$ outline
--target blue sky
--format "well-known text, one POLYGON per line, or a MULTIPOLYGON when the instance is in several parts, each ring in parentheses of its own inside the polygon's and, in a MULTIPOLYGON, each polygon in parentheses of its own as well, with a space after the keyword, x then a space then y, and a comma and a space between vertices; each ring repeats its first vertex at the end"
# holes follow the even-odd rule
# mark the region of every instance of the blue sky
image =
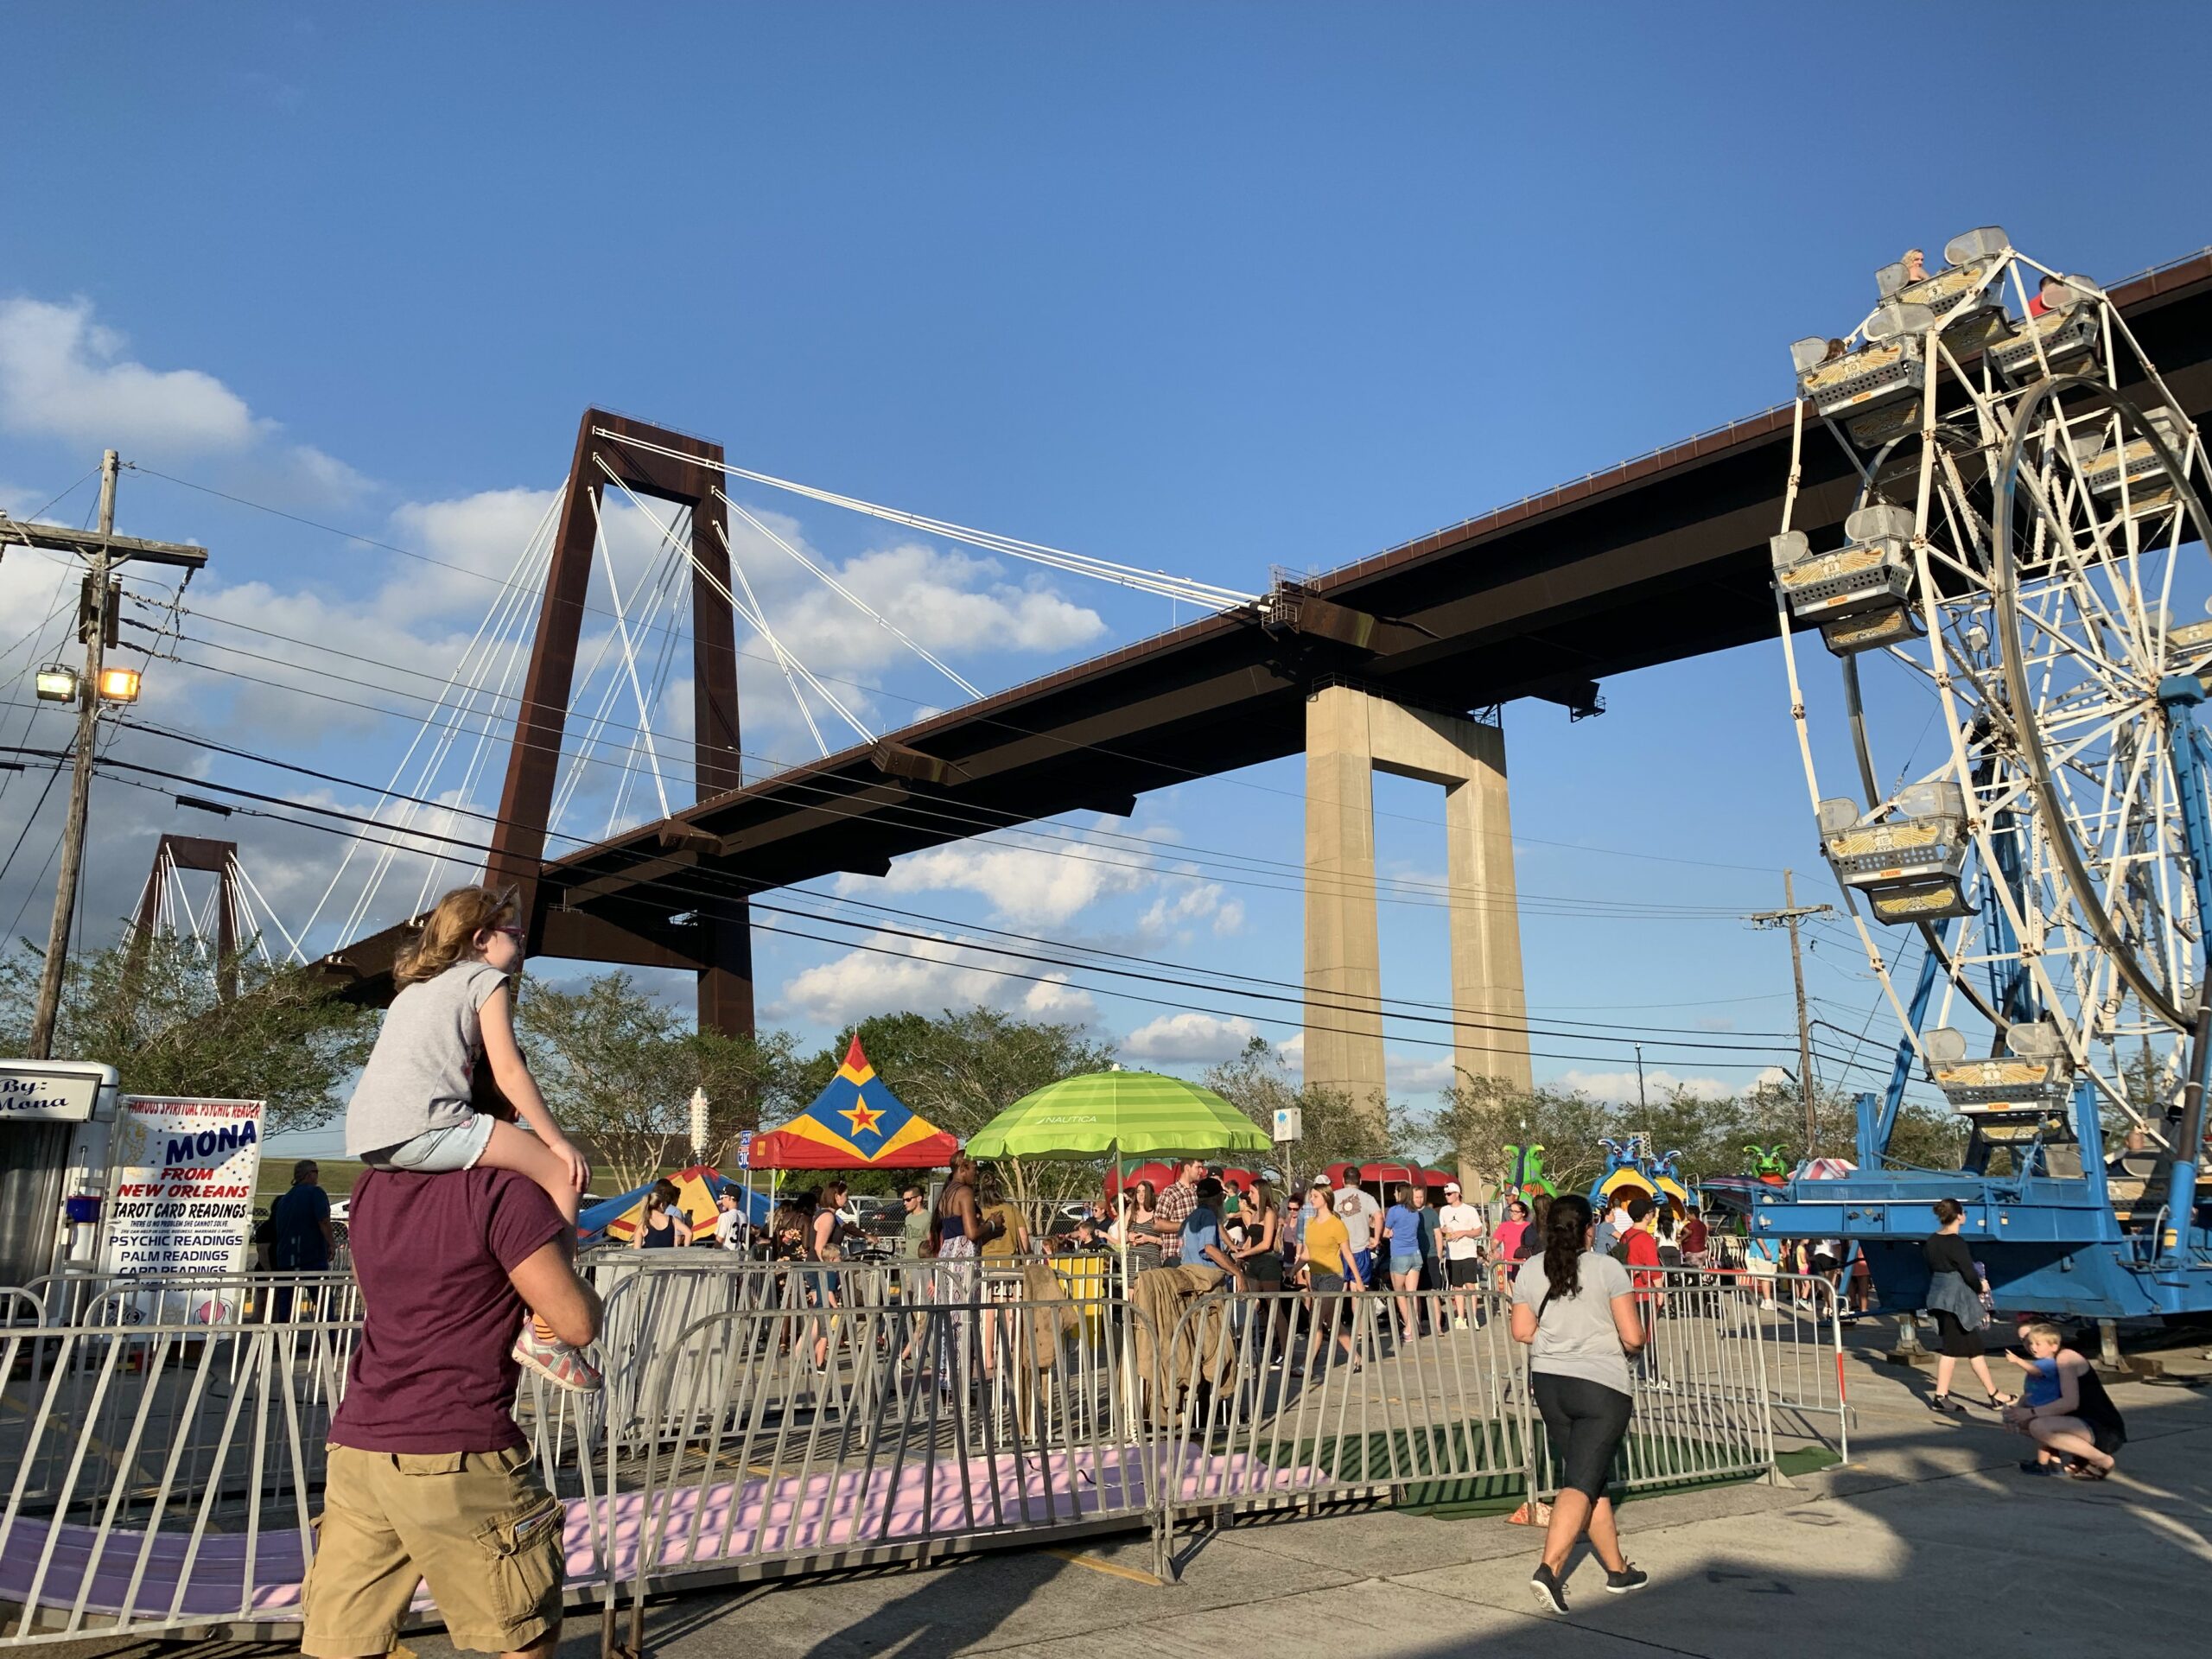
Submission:
MULTIPOLYGON (((1328 567, 1785 397, 1789 340, 1849 327, 1899 249, 1996 222, 2038 257, 2110 280, 2202 245, 2205 137, 2179 99, 2132 101, 2126 121, 1972 123, 1993 87, 2055 89, 2076 8, 1932 16, 1926 7, 1180 7, 161 8, 14 13, 15 114, 0 164, 12 255, 0 279, 0 508, 37 510, 119 446, 124 530, 208 543, 216 556, 182 601, 181 662, 151 664, 143 720, 376 784, 394 773, 415 728, 351 703, 420 711, 499 591, 594 402, 719 438, 738 463, 976 526, 1256 591, 1273 565, 1328 567), (354 542, 203 493, 213 489, 353 533, 354 542)), ((1522 926, 1531 1007, 1556 1019, 1645 1027, 1653 1072, 1732 1087, 1786 1053, 1690 1050, 1789 1026, 1786 949, 1731 918, 1778 903, 1783 865, 1825 899, 1771 645, 1615 680, 1601 721, 1523 704, 1506 712, 1522 890, 1614 907, 1573 917, 1531 899, 1522 926)), ((868 896, 940 918, 943 934, 988 924, 1265 976, 1296 977, 1299 766, 1290 761, 1147 797, 1136 817, 942 857, 868 896)), ((736 493, 988 690, 1154 631, 1191 612, 764 491, 736 493)), ((1063 993, 762 937, 763 1001, 810 1037, 873 1005, 991 998, 1086 1019, 1152 1064, 1200 1064, 1240 1033, 1116 997, 1082 975, 1063 993)), ((959 695, 750 531, 739 547, 769 616, 872 730, 959 695)), ((0 565, 4 741, 60 744, 63 721, 29 712, 25 670, 60 648, 55 569, 14 554, 0 565)), ((86 931, 130 908, 157 833, 215 827, 154 794, 100 785, 86 931)), ((289 927, 312 912, 334 869, 332 837, 234 817, 249 868, 289 927)), ((352 810, 375 797, 130 732, 115 754, 352 810)), ((1379 779, 1382 855, 1410 883, 1442 879, 1441 805, 1432 792, 1379 779)), ((1386 995, 1445 1000, 1442 912, 1385 906, 1386 995)), ((742 681, 755 766, 813 752, 781 675, 756 639, 742 681)), ((1819 926, 1811 974, 1827 1019, 1885 1034, 1854 947, 1819 926)), ((41 934, 58 790, 0 880, 0 922, 41 934)), ((1632 1051, 1591 1035, 1537 1068, 1606 1091, 1632 1087, 1632 1051)), ((2131 31, 2175 62, 2202 59, 2209 28, 2196 10, 2142 6, 2131 31)), ((26 772, 0 790, 0 856, 17 840, 43 779, 26 772)), ((621 772, 586 772, 569 825, 603 829, 621 772)), ((1410 1097, 1434 1084, 1437 1052, 1399 1040, 1394 1075, 1410 1097)), ((652 538, 617 512, 617 572, 649 571, 652 538)), ((394 871, 364 917, 404 914, 424 873, 394 871)), ((664 741, 681 734, 680 675, 649 701, 664 741)), ((320 913, 320 949, 359 893, 358 869, 320 913)), ((468 742, 427 784, 466 793, 468 742)), ((81 523, 92 492, 80 482, 52 514, 81 523)), ((473 798, 496 798, 497 752, 480 763, 473 798)), ((620 816, 645 812, 650 777, 636 771, 620 816)), ((816 701, 832 747, 851 735, 816 701)))

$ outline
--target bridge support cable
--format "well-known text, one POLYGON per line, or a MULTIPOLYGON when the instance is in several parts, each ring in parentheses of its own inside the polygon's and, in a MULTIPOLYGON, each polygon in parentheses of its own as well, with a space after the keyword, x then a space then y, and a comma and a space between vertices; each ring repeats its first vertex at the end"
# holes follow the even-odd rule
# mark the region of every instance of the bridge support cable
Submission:
POLYGON ((978 688, 929 651, 841 582, 832 572, 818 564, 717 487, 715 497, 802 567, 870 618, 957 685, 971 699, 979 699, 984 695, 978 688))
MULTIPOLYGON (((1259 604, 1262 596, 1214 584, 1139 568, 909 512, 723 462, 719 468, 725 474, 994 552, 1077 575, 1213 609, 1224 609, 1259 604)), ((690 460, 680 452, 601 428, 594 434, 651 452, 690 460)))
POLYGON ((284 940, 291 963, 303 963, 307 960, 299 941, 283 925, 276 911, 253 881, 241 861, 233 859, 232 868, 240 886, 241 893, 251 900, 251 905, 241 908, 257 918, 256 932, 259 932, 258 922, 264 921, 284 940))
MULTIPOLYGON (((474 734, 477 728, 467 721, 471 702, 461 694, 472 674, 481 676, 482 669, 471 667, 480 658, 487 659, 522 613, 528 590, 526 583, 538 541, 558 504, 556 499, 512 566, 507 578, 444 684, 432 698, 390 780, 371 809, 373 817, 396 803, 402 808, 394 819, 396 827, 410 827, 428 793, 423 782, 435 777, 446 753, 463 730, 474 734), (416 766, 417 753, 427 738, 430 746, 426 760, 416 766), (411 766, 416 766, 416 785, 402 789, 411 766), (439 720, 450 699, 453 720, 439 720)), ((383 851, 347 913, 341 936, 352 937, 367 907, 364 896, 373 896, 393 854, 383 851)), ((347 861, 343 861, 302 930, 302 940, 310 938, 315 921, 344 877, 347 861)))
MULTIPOLYGON (((597 750, 618 751, 627 759, 603 762, 616 766, 621 779, 617 800, 625 798, 636 773, 637 733, 613 717, 613 704, 623 690, 620 678, 609 675, 601 691, 596 710, 586 721, 588 727, 576 756, 558 785, 549 815, 548 834, 555 834, 571 804, 589 766, 599 761, 597 750), (627 734, 627 742, 618 744, 608 734, 617 728, 627 734)), ((639 621, 641 633, 656 627, 677 565, 673 558, 664 555, 655 567, 655 588, 639 621)), ((602 634, 597 650, 570 696, 567 715, 575 715, 582 689, 595 681, 615 643, 616 635, 611 629, 602 634)), ((672 614, 664 638, 671 638, 680 618, 672 614)))
MULTIPOLYGON (((505 626, 507 631, 503 663, 496 687, 482 690, 486 701, 483 728, 478 731, 460 784, 451 800, 439 807, 447 833, 459 827, 457 818, 474 799, 476 787, 490 753, 499 704, 519 700, 511 690, 523 666, 524 657, 519 597, 510 613, 515 620, 505 626)), ((441 848, 428 861, 410 915, 420 915, 428 909, 441 872, 447 862, 461 862, 447 857, 441 848)), ((447 736, 448 751, 458 740, 458 733, 447 736)))
MULTIPOLYGON (((744 585, 750 610, 742 609, 730 590, 709 572, 699 570, 766 642, 823 757, 831 753, 792 671, 797 658, 786 650, 771 628, 720 524, 714 524, 731 565, 733 576, 744 585)), ((660 531, 665 544, 688 558, 690 543, 676 536, 673 524, 665 525, 632 493, 601 457, 594 455, 594 461, 634 507, 660 531)), ((799 663, 798 670, 814 683, 814 677, 799 663)))
MULTIPOLYGON (((482 652, 475 677, 457 688, 454 706, 456 721, 441 731, 419 772, 411 794, 425 799, 435 799, 436 781, 463 734, 475 734, 482 741, 490 728, 465 723, 468 716, 480 714, 489 716, 495 697, 486 682, 496 655, 504 651, 506 667, 500 682, 505 684, 520 652, 525 612, 518 598, 498 620, 493 636, 482 652)), ((348 913, 346 934, 355 934, 371 912, 382 884, 399 855, 390 850, 380 857, 348 913)), ((452 804, 442 802, 436 806, 402 805, 397 822, 410 827, 427 813, 442 812, 450 824, 452 804)), ((430 719, 439 711, 435 704, 424 718, 430 719)))
POLYGON ((640 735, 663 817, 672 816, 651 728, 652 714, 639 679, 634 646, 620 590, 619 573, 614 568, 611 543, 607 537, 599 491, 588 492, 594 524, 594 551, 606 556, 609 590, 613 604, 624 668, 639 717, 640 735))
MULTIPOLYGON (((469 664, 484 647, 486 632, 497 625, 503 629, 530 593, 523 577, 560 504, 557 493, 511 568, 498 596, 421 721, 416 731, 371 810, 372 817, 401 793, 400 785, 417 750, 438 722, 435 718, 458 689, 469 664)), ((318 920, 344 878, 359 843, 349 846, 304 923, 299 937, 302 942, 310 937, 318 920)), ((462 704, 455 700, 455 721, 442 728, 448 736, 461 718, 462 704)), ((353 937, 354 926, 350 918, 341 937, 353 937)))
MULTIPOLYGON (((667 687, 678 636, 690 614, 690 586, 675 582, 685 563, 671 555, 662 560, 661 573, 641 633, 656 626, 664 603, 669 609, 667 625, 660 627, 661 648, 646 683, 649 699, 657 708, 667 687)), ((637 781, 638 769, 633 763, 637 745, 634 734, 624 752, 626 760, 616 762, 617 783, 602 836, 611 839, 628 821, 628 800, 637 781)), ((582 779, 581 765, 571 772, 564 798, 572 797, 582 779)), ((558 825, 558 811, 549 823, 549 833, 558 825)), ((691 526, 678 524, 687 531, 691 526)))
MULTIPOLYGON (((721 522, 710 521, 731 566, 732 576, 745 591, 742 600, 714 573, 698 563, 688 543, 677 540, 671 525, 665 525, 601 459, 598 463, 639 512, 693 562, 695 571, 768 644, 789 683, 795 671, 866 742, 874 743, 876 734, 862 723, 800 658, 782 644, 769 624, 721 522)), ((824 756, 830 752, 795 683, 791 689, 824 756)))

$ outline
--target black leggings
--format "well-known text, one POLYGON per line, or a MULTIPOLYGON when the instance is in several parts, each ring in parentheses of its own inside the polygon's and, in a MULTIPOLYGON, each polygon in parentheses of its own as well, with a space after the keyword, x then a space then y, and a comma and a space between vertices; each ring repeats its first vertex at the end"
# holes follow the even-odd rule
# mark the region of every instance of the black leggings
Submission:
POLYGON ((1589 1379, 1537 1371, 1531 1376, 1532 1395, 1546 1427, 1560 1490, 1581 1491, 1594 1503, 1605 1495, 1610 1467, 1630 1421, 1632 1396, 1589 1379))

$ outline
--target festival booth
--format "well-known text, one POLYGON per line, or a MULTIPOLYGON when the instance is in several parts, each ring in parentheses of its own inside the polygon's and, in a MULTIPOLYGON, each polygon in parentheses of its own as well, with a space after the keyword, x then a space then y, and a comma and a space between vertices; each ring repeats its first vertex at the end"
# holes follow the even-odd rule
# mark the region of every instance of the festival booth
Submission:
MULTIPOLYGON (((626 1245, 632 1240, 643 1219, 646 1198, 662 1178, 658 1177, 629 1192, 587 1208, 579 1213, 577 1230, 580 1246, 605 1241, 626 1245)), ((711 1166, 695 1165, 666 1178, 678 1188, 678 1198, 674 1208, 681 1211, 694 1231, 694 1244, 713 1244, 720 1196, 725 1190, 736 1190, 734 1184, 711 1166)), ((746 1218, 756 1226, 766 1221, 767 1208, 765 1195, 742 1195, 746 1218)))
POLYGON ((841 1067, 815 1101, 788 1123, 759 1135, 751 1144, 748 1167, 762 1170, 928 1169, 946 1166, 960 1149, 957 1136, 938 1128, 899 1100, 876 1074, 856 1035, 841 1067))
POLYGON ((791 1122, 753 1138, 746 1160, 749 1204, 751 1173, 764 1170, 771 1175, 770 1203, 782 1171, 924 1170, 947 1166, 960 1150, 957 1137, 939 1128, 899 1100, 877 1075, 855 1034, 837 1071, 817 1098, 791 1122))

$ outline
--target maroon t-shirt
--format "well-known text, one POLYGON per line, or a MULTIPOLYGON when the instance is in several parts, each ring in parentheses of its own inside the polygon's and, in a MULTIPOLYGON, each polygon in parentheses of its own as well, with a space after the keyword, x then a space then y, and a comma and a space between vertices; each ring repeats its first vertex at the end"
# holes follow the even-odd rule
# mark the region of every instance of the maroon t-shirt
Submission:
POLYGON ((481 1168, 431 1174, 371 1170, 354 1188, 347 1225, 353 1266, 364 1300, 365 1327, 350 1370, 347 1389, 330 1424, 329 1440, 351 1447, 395 1454, 509 1451, 526 1443, 512 1414, 519 1370, 511 1354, 524 1307, 507 1274, 566 1230, 566 1222, 537 1183, 511 1171, 481 1168))

